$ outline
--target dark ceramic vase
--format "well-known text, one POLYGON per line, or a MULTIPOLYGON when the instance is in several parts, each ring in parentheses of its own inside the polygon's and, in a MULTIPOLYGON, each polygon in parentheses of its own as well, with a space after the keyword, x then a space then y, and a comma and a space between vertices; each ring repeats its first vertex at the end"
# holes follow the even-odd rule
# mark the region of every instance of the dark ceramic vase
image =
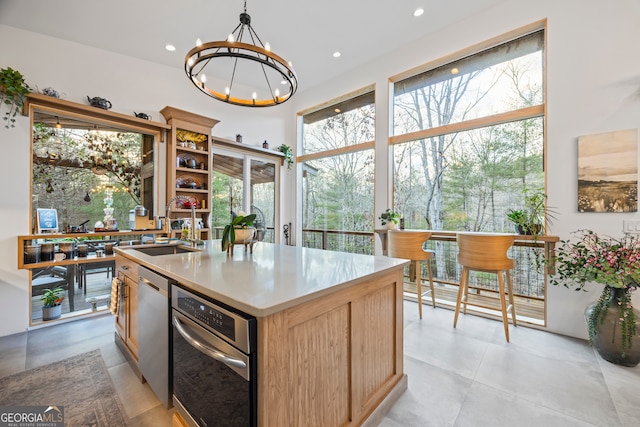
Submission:
POLYGON ((521 235, 541 235, 542 233, 542 225, 540 224, 531 224, 524 226, 516 223, 515 227, 516 233, 517 233, 521 235))
MULTIPOLYGON (((604 314, 597 323, 596 333, 591 338, 592 345, 604 359, 612 363, 624 366, 633 367, 640 363, 640 311, 633 309, 635 316, 635 333, 632 338, 630 347, 623 352, 622 345, 622 318, 620 303, 624 296, 630 292, 629 289, 625 289, 610 287, 608 292, 610 292, 610 297, 607 304, 603 307, 604 314)), ((593 302, 585 309, 585 319, 589 325, 589 320, 597 306, 597 302, 593 302)))

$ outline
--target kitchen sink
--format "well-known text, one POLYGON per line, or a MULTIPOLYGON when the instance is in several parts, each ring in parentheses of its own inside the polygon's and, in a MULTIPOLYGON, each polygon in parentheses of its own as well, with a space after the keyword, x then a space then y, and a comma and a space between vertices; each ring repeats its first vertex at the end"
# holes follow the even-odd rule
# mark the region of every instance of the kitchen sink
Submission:
POLYGON ((135 248, 135 250, 150 256, 154 256, 165 255, 186 253, 191 252, 198 251, 198 249, 194 248, 187 247, 183 245, 166 245, 164 246, 157 246, 147 247, 135 248))

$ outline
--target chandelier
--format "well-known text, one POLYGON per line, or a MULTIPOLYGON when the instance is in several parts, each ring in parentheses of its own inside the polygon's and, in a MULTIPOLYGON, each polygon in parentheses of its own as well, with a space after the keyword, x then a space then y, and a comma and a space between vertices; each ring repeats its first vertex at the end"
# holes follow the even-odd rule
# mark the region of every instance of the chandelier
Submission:
POLYGON ((202 43, 198 40, 195 47, 188 52, 185 58, 185 70, 188 77, 197 88, 206 94, 218 100, 235 105, 251 107, 264 107, 278 105, 290 99, 297 90, 297 76, 290 63, 271 51, 268 43, 264 44, 251 26, 251 16, 246 12, 246 0, 244 0, 244 12, 240 14, 240 23, 225 40, 202 43))

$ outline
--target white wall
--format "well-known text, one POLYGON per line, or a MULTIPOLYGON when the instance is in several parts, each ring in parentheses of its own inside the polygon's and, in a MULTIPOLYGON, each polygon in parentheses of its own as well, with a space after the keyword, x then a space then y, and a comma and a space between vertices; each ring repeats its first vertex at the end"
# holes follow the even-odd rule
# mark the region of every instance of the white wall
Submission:
MULTIPOLYGON (((636 46, 640 33, 640 5, 638 0, 617 0, 613 2, 574 0, 542 0, 538 1, 508 0, 493 9, 397 50, 327 84, 300 92, 289 103, 270 109, 249 110, 223 104, 209 99, 192 88, 180 68, 168 68, 0 25, 0 40, 16 40, 15 44, 4 44, 0 53, 0 67, 10 66, 21 71, 29 82, 42 88, 51 86, 66 94, 66 99, 83 102, 86 95, 106 97, 114 104, 113 110, 125 113, 142 110, 159 120, 158 109, 170 105, 222 120, 214 129, 214 134, 229 138, 240 132, 246 142, 258 144, 267 139, 272 147, 285 143, 295 147, 296 131, 294 113, 373 83, 377 86, 378 117, 387 117, 388 77, 439 58, 542 19, 548 19, 547 46, 547 144, 549 205, 557 209, 558 217, 551 231, 566 239, 573 230, 585 228, 612 235, 620 235, 623 219, 640 218, 640 214, 577 214, 577 136, 640 127, 640 59, 636 46)), ((28 324, 27 273, 17 270, 16 234, 28 234, 29 200, 29 147, 28 118, 20 118, 15 129, 0 129, 1 188, 0 207, 0 288, 4 303, 0 315, 0 336, 24 330, 28 324)), ((548 290, 548 330, 585 339, 587 333, 582 314, 588 302, 598 297, 601 287, 593 285, 588 293, 552 287, 548 290)), ((377 120, 378 177, 387 176, 386 124, 377 120)), ((283 222, 293 221, 296 195, 288 191, 283 197, 283 222)), ((375 200, 376 212, 384 211, 389 199, 387 188, 377 187, 375 200)), ((296 181, 296 173, 284 174, 290 184, 296 181)), ((640 300, 636 294, 635 303, 640 307, 640 300)))
MULTIPOLYGON (((113 105, 112 111, 133 115, 134 111, 150 114, 153 120, 164 122, 159 110, 168 105, 220 120, 213 130, 214 135, 234 140, 237 132, 243 134, 243 143, 260 146, 265 139, 273 149, 283 143, 295 145, 294 140, 286 140, 285 128, 289 117, 293 115, 292 106, 286 104, 265 109, 250 109, 224 104, 202 94, 189 82, 180 66, 172 68, 53 38, 0 25, 0 40, 14 42, 3 43, 0 53, 0 68, 10 67, 20 71, 32 87, 42 89, 52 86, 62 94, 64 99, 86 104, 86 96, 107 98, 113 105)), ((0 128, 0 218, 0 292, 4 305, 0 313, 0 337, 26 330, 29 323, 28 275, 26 270, 17 270, 17 236, 29 234, 30 154, 29 117, 18 116, 15 129, 0 128)), ((288 222, 291 214, 284 208, 283 220, 288 222)), ((176 55, 176 63, 180 64, 183 60, 176 55)))
MULTIPOLYGON (((377 177, 388 176, 386 142, 387 126, 379 121, 388 115, 388 78, 392 76, 540 20, 547 19, 547 119, 546 123, 547 155, 548 204, 557 210, 558 216, 550 232, 568 240, 571 231, 586 228, 614 236, 621 236, 623 219, 640 218, 640 214, 577 213, 577 136, 640 127, 640 57, 637 50, 637 42, 640 38, 640 2, 636 0, 617 0, 613 2, 574 0, 547 0, 537 1, 507 0, 493 9, 397 50, 392 54, 376 60, 327 84, 299 94, 293 101, 297 112, 373 83, 377 86, 377 177)), ((589 302, 598 298, 602 287, 595 285, 580 293, 561 287, 549 287, 548 292, 548 329, 554 332, 584 338, 588 337, 582 312, 589 302)), ((390 200, 387 188, 376 187, 375 207, 378 214, 386 208, 390 200)), ((640 295, 635 295, 634 303, 640 307, 640 295)))

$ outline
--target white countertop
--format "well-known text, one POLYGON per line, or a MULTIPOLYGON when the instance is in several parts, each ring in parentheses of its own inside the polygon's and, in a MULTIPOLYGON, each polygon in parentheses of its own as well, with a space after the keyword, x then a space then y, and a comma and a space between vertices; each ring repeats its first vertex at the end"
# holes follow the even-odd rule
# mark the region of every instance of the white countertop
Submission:
POLYGON ((254 246, 252 254, 243 250, 243 246, 235 246, 233 258, 220 250, 220 240, 207 241, 205 248, 199 251, 170 255, 151 256, 138 251, 133 247, 115 248, 116 252, 132 260, 203 294, 257 317, 264 317, 299 304, 356 284, 381 272, 404 267, 410 261, 379 256, 374 256, 257 242, 254 246))

